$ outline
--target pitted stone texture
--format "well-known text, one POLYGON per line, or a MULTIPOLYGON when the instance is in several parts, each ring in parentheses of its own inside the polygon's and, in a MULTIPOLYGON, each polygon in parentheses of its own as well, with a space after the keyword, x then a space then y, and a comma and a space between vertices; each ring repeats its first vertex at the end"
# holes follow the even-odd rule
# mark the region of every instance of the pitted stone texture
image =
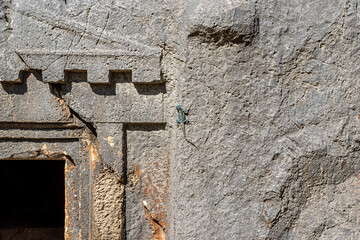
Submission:
POLYGON ((301 212, 299 217, 289 235, 289 239, 310 239, 315 237, 322 240, 329 239, 357 239, 360 237, 359 232, 360 232, 358 223, 359 215, 359 199, 360 195, 359 182, 359 173, 356 173, 344 182, 338 185, 330 185, 315 193, 308 201, 301 212))
MULTIPOLYGON (((176 161, 172 161, 171 190, 173 197, 174 228, 172 239, 289 239, 293 226, 302 225, 314 230, 319 224, 299 216, 313 194, 333 185, 345 184, 347 178, 360 169, 358 158, 359 100, 357 77, 358 73, 357 42, 357 3, 349 1, 273 1, 230 1, 218 3, 203 2, 202 7, 191 9, 195 16, 188 15, 185 63, 176 69, 182 73, 178 87, 178 98, 184 107, 191 107, 189 118, 192 124, 186 127, 187 139, 197 146, 196 149, 186 142, 180 128, 177 133, 176 161), (249 37, 247 41, 233 41, 234 31, 222 32, 218 26, 226 26, 228 22, 224 16, 224 9, 242 13, 244 23, 254 21, 254 31, 245 31, 249 37), (197 28, 199 20, 206 27, 197 28), (347 14, 339 16, 339 8, 347 14), (214 24, 206 23, 213 20, 214 24)), ((335 236, 356 237, 357 228, 347 219, 349 226, 348 236, 341 227, 332 229, 335 236)), ((301 232, 293 239, 310 239, 323 235, 320 228, 313 232, 301 232)), ((356 202, 351 201, 347 211, 356 211, 356 202)), ((353 198, 347 191, 342 196, 353 198)), ((232 29, 238 24, 234 18, 232 29)), ((333 205, 329 211, 337 211, 333 205)), ((324 213, 320 209, 319 218, 324 213)))
POLYGON ((110 239, 121 239, 123 228, 124 223, 122 214, 123 210, 124 194, 124 185, 119 181, 121 180, 120 176, 104 166, 97 175, 95 180, 93 194, 94 199, 93 206, 93 237, 96 239, 101 239, 105 240, 110 239))

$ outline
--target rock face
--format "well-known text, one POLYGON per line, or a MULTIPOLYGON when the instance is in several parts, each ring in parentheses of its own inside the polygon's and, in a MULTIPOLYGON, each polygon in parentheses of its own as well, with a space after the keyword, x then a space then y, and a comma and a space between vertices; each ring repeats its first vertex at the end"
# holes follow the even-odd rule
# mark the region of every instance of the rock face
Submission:
POLYGON ((357 0, 299 1, 240 0, 218 1, 199 0, 185 1, 122 1, 70 0, 44 1, 4 0, 0 4, 0 160, 65 160, 65 189, 66 201, 65 239, 346 239, 359 239, 360 150, 360 86, 358 82, 360 15, 357 0), (190 109, 187 118, 191 124, 177 125, 177 104, 190 109))

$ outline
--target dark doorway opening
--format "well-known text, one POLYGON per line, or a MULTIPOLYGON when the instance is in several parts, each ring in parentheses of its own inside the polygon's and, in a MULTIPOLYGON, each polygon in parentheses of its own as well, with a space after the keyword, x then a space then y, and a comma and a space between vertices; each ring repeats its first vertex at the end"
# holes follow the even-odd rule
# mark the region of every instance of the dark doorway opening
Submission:
POLYGON ((0 187, 1 191, 0 198, 0 240, 64 240, 65 200, 64 161, 50 160, 4 160, 0 162, 0 187))

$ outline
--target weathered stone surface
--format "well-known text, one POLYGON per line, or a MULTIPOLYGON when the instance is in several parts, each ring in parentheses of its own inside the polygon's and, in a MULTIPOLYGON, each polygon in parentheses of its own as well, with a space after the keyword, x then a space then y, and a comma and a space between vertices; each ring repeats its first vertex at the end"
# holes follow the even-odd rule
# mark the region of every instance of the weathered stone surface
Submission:
POLYGON ((123 231, 123 216, 122 216, 124 197, 124 185, 121 184, 121 177, 105 167, 104 167, 97 176, 95 180, 94 197, 94 214, 93 218, 94 237, 96 239, 120 239, 123 231))
POLYGON ((125 236, 129 239, 218 239, 358 239, 358 189, 360 125, 358 70, 359 60, 359 13, 357 0, 301 1, 230 0, 226 1, 121 1, 72 0, 46 1, 5 0, 0 3, 0 159, 42 159, 59 158, 67 160, 67 217, 66 238, 116 239, 125 236), (176 125, 176 103, 191 109, 188 117, 190 124, 183 129, 176 125), (79 125, 73 129, 63 124, 79 125), (52 153, 43 150, 44 143, 52 153), (62 127, 50 124, 61 123, 62 127))
POLYGON ((163 126, 143 126, 128 126, 126 131, 127 147, 127 168, 128 184, 126 199, 127 206, 126 213, 126 231, 127 239, 147 239, 151 238, 160 239, 164 239, 165 232, 167 231, 168 204, 169 178, 169 171, 168 136, 163 126), (142 207, 143 211, 139 211, 142 207))
POLYGON ((358 207, 359 205, 359 174, 357 173, 349 178, 344 182, 335 186, 327 186, 322 189, 311 196, 301 212, 298 218, 290 232, 289 238, 294 239, 309 239, 313 238, 324 239, 359 239, 359 225, 358 227, 359 211, 358 207))
MULTIPOLYGON (((349 226, 345 231, 340 219, 333 224, 319 219, 327 219, 325 211, 337 211, 336 205, 311 207, 311 201, 321 190, 348 183, 351 176, 359 170, 357 139, 359 125, 357 101, 357 41, 356 32, 357 20, 356 1, 255 1, 203 2, 195 3, 187 3, 192 7, 186 13, 188 36, 184 41, 183 67, 179 72, 178 101, 183 101, 183 106, 191 108, 189 118, 192 123, 187 129, 187 137, 198 149, 183 141, 177 146, 176 161, 172 161, 172 170, 177 174, 171 174, 174 214, 172 239, 315 239, 320 237, 324 239, 356 239, 357 228, 351 225, 351 220, 344 220, 349 226), (227 12, 242 12, 240 19, 243 27, 237 38, 234 29, 239 23, 234 19, 228 28, 227 12), (306 226, 307 230, 297 230, 298 226, 306 226), (341 16, 339 9, 347 13, 341 16)), ((356 202, 349 202, 346 212, 356 212, 356 202)), ((339 194, 338 205, 347 198, 341 199, 340 195, 354 198, 345 192, 339 194)), ((184 138, 180 132, 177 139, 184 138)))

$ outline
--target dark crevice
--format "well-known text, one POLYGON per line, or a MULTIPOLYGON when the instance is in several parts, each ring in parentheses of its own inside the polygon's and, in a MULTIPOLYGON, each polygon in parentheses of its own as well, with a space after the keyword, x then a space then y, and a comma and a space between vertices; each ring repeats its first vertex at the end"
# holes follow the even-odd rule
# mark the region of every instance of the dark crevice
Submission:
POLYGON ((14 51, 15 53, 20 59, 27 67, 29 70, 34 70, 36 69, 32 69, 26 62, 22 57, 17 51, 14 51))
POLYGON ((3 10, 4 16, 3 14, 3 18, 0 17, 0 19, 4 19, 7 23, 8 25, 6 30, 13 30, 11 26, 12 18, 11 13, 11 9, 12 1, 10 0, 2 0, 4 1, 0 1, 0 6, 3 10))
POLYGON ((123 126, 123 139, 122 150, 123 156, 122 154, 123 168, 123 174, 122 178, 124 179, 124 184, 126 185, 128 183, 127 174, 127 130, 125 126, 123 126))
POLYGON ((63 152, 54 152, 56 153, 50 152, 46 152, 48 151, 41 149, 37 149, 39 150, 34 150, 21 152, 13 154, 7 157, 2 158, 2 160, 25 160, 23 159, 32 160, 40 160, 38 159, 45 160, 64 160, 68 161, 74 166, 75 166, 75 162, 71 156, 63 152))
POLYGON ((162 66, 163 64, 164 53, 166 48, 166 45, 165 42, 161 48, 160 57, 160 82, 165 82, 163 68, 162 66))
MULTIPOLYGON (((130 123, 126 123, 126 122, 122 124, 124 124, 124 128, 125 130, 140 131, 156 131, 165 130, 166 128, 166 123, 150 123, 142 122, 134 123, 136 122, 130 123)), ((124 135, 126 138, 126 134, 124 135)), ((126 133, 126 131, 124 132, 126 133)))
POLYGON ((75 111, 69 106, 68 107, 69 109, 71 114, 81 121, 82 123, 86 125, 86 126, 92 133, 96 138, 97 136, 97 134, 96 129, 92 123, 88 122, 85 120, 75 111))
MULTIPOLYGON (((71 115, 70 117, 75 117, 83 123, 91 132, 95 137, 97 137, 97 133, 96 129, 92 123, 88 122, 78 113, 74 110, 67 104, 66 105, 69 110, 71 115)), ((53 94, 60 99, 61 99, 65 102, 66 102, 63 98, 60 93, 60 88, 59 84, 49 84, 52 94, 53 94)))
POLYGON ((156 224, 164 231, 166 231, 166 228, 160 224, 159 220, 153 217, 149 209, 144 205, 143 205, 145 212, 148 213, 151 220, 152 221, 156 224))
POLYGON ((257 8, 257 0, 255 3, 254 17, 253 22, 253 33, 255 37, 258 36, 258 35, 260 31, 260 23, 259 16, 257 8))
POLYGON ((42 161, 26 160, 22 159, 21 161, 0 161, 1 168, 0 180, 3 197, 1 199, 0 239, 15 239, 19 240, 30 239, 38 239, 49 240, 64 239, 64 224, 65 214, 64 210, 65 202, 65 192, 64 161, 42 161))
POLYGON ((230 27, 221 28, 215 27, 196 26, 194 31, 191 32, 188 36, 189 38, 193 38, 197 37, 197 38, 201 39, 201 42, 206 43, 212 43, 216 45, 217 46, 221 46, 233 44, 236 45, 241 44, 245 44, 245 46, 249 45, 254 37, 254 33, 252 34, 241 34, 237 31, 230 27))
POLYGON ((83 127, 79 125, 71 122, 48 122, 45 124, 42 122, 0 122, 0 129, 10 130, 13 129, 20 129, 43 130, 47 130, 68 129, 80 129, 83 127))
MULTIPOLYGON (((128 182, 127 175, 127 133, 126 128, 124 125, 122 130, 123 132, 123 139, 122 150, 123 154, 122 155, 123 171, 123 175, 122 177, 123 183, 126 187, 127 184, 128 182)), ((124 197, 123 206, 122 213, 123 211, 123 226, 125 226, 122 230, 122 240, 126 240, 127 239, 126 228, 126 205, 127 205, 126 201, 126 197, 124 197)), ((124 191, 124 196, 128 196, 126 194, 126 188, 125 186, 124 191)))
POLYGON ((64 154, 64 158, 69 161, 72 165, 73 166, 75 166, 75 162, 72 157, 66 154, 64 154))
POLYGON ((80 138, 75 136, 73 137, 65 137, 61 138, 53 137, 32 137, 22 136, 4 137, 0 136, 0 141, 19 141, 23 140, 32 141, 75 141, 79 139, 80 138))
POLYGON ((27 142, 38 142, 40 143, 45 141, 51 143, 64 143, 68 142, 69 143, 74 142, 78 142, 78 138, 41 138, 30 138, 26 137, 28 138, 0 138, 0 143, 7 142, 15 142, 13 143, 20 142, 20 143, 22 142, 26 139, 27 142))
POLYGON ((110 12, 107 13, 106 21, 102 30, 97 41, 96 42, 95 46, 97 46, 102 36, 102 35, 106 28, 107 27, 110 16, 110 12))

